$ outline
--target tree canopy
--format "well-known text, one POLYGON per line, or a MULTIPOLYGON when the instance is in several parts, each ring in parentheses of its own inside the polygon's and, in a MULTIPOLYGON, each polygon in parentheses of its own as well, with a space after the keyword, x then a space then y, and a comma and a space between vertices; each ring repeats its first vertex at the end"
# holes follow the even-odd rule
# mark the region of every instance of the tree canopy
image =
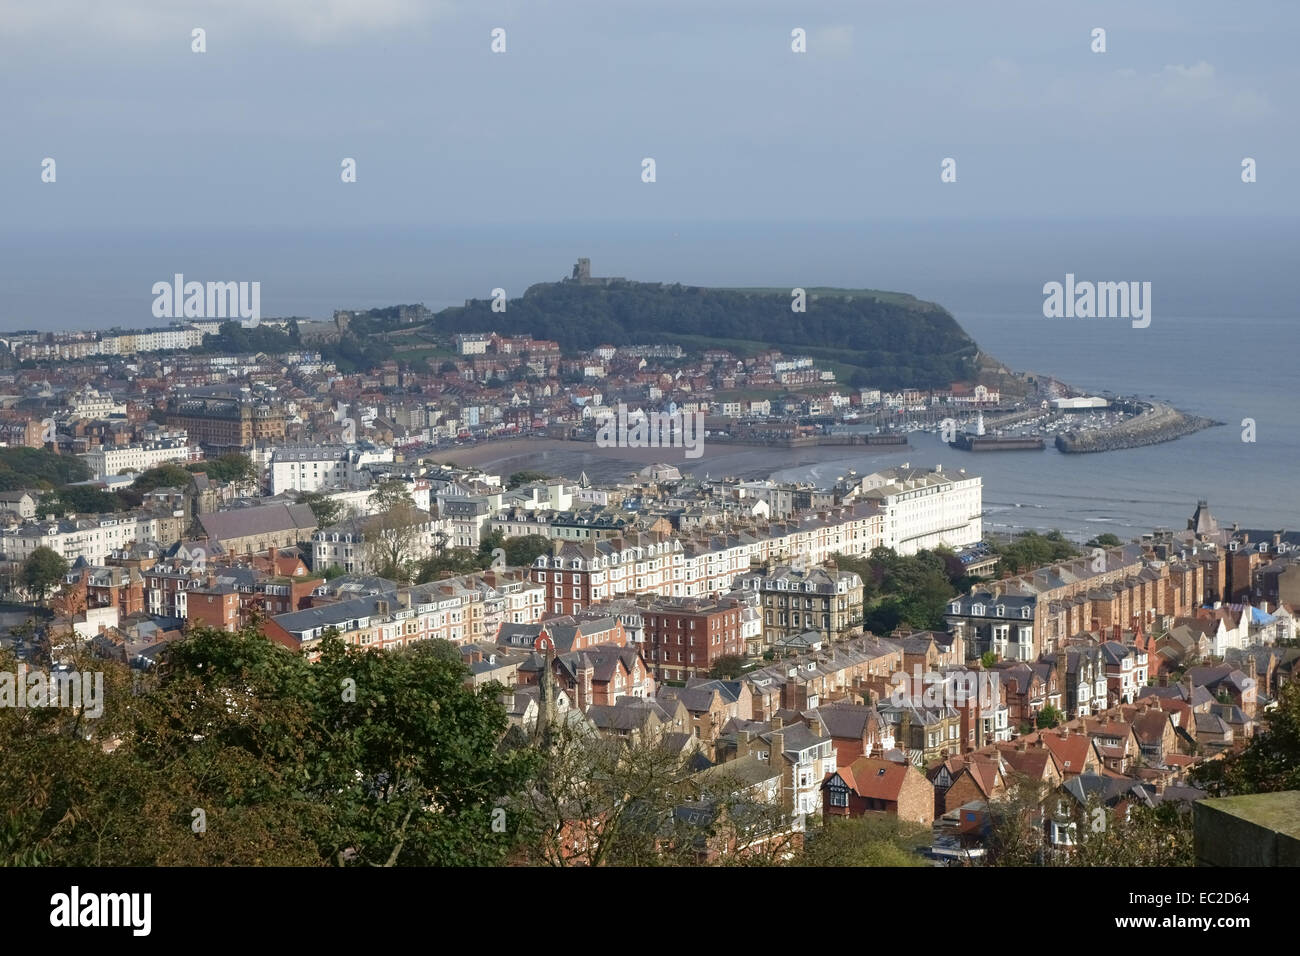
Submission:
POLYGON ((397 652, 376 653, 346 647, 335 636, 323 640, 317 664, 267 641, 254 629, 231 633, 200 627, 169 648, 159 668, 135 695, 126 665, 96 660, 93 669, 105 672, 105 709, 96 721, 68 708, 0 708, 0 792, 16 795, 0 812, 0 863, 101 866, 132 865, 490 865, 503 862, 515 847, 517 820, 498 822, 497 805, 522 789, 536 771, 537 751, 501 748, 507 724, 497 685, 472 691, 465 687, 466 669, 432 643, 397 652))
POLYGON ((68 573, 68 563, 64 557, 48 546, 42 546, 33 550, 24 561, 20 569, 19 578, 24 587, 38 597, 42 601, 50 591, 68 573))

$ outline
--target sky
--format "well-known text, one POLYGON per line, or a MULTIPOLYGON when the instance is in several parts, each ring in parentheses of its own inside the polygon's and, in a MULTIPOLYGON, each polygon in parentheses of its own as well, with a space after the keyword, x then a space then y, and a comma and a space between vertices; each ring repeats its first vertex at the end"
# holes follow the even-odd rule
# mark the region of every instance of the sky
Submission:
POLYGON ((926 221, 1294 217, 1300 207, 1297 32, 1300 4, 1285 2, 978 2, 765 0, 251 0, 191 3, 182 0, 0 0, 0 237, 19 244, 33 233, 161 235, 299 229, 339 235, 377 229, 468 230, 569 224, 926 221), (1257 162, 1257 183, 1240 181, 1245 156, 1257 162), (206 30, 206 53, 191 52, 193 28, 206 30), (956 182, 940 182, 943 159, 956 160, 956 182), (356 183, 341 182, 343 159, 356 160, 356 183), (55 159, 56 182, 41 182, 42 160, 55 159), (1094 27, 1105 29, 1106 52, 1092 52, 1094 27), (791 51, 794 29, 806 31, 806 53, 791 51), (505 53, 490 50, 495 28, 505 30, 505 53), (655 182, 642 182, 643 159, 655 160, 655 182))

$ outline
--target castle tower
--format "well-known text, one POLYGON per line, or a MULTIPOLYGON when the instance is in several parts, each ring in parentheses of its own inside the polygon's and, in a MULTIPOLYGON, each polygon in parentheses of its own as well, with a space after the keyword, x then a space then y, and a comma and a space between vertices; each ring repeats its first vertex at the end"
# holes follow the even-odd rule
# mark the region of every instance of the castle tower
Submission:
POLYGON ((584 257, 577 260, 573 270, 572 278, 580 282, 585 281, 590 281, 591 277, 591 270, 590 259, 584 257))

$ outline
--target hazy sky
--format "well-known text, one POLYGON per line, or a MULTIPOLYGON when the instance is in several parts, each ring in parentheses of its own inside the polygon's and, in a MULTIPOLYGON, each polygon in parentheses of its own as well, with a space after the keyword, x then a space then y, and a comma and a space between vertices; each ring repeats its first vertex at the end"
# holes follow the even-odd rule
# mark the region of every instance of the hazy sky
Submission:
POLYGON ((354 227, 606 221, 869 220, 878 218, 1296 215, 1300 72, 1294 53, 1300 10, 1296 1, 1235 3, 1162 0, 1075 3, 1017 0, 949 3, 789 0, 225 0, 0 0, 0 232, 255 228, 311 225, 342 233, 354 227), (1247 155, 1258 161, 1258 183, 1242 184, 1239 164, 1247 155), (939 182, 942 158, 957 159, 957 183, 939 182), (339 181, 344 156, 357 160, 357 183, 339 181), (57 183, 39 181, 44 157, 57 160, 57 183), (206 29, 207 53, 190 52, 193 27, 206 29), (807 53, 791 52, 791 30, 807 30, 807 53), (657 183, 641 182, 642 158, 656 159, 657 183), (505 28, 507 53, 489 51, 494 27, 505 28), (1107 53, 1091 52, 1093 27, 1106 29, 1107 53))

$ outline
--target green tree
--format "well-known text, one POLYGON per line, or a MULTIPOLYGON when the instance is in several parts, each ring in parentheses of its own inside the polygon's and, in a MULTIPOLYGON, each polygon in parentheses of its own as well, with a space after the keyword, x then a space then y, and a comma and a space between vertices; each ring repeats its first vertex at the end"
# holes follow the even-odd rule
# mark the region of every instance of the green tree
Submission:
POLYGON ((504 543, 504 548, 508 565, 515 567, 530 567, 539 556, 551 554, 552 546, 550 539, 540 535, 527 535, 527 536, 507 538, 504 543))
POLYGON ((992 651, 987 651, 981 655, 981 667, 986 670, 994 667, 998 660, 996 652, 992 651))
POLYGON ((322 641, 317 664, 274 644, 250 627, 233 634, 199 626, 169 648, 157 670, 136 680, 125 665, 98 660, 93 669, 106 671, 104 716, 90 722, 70 708, 0 708, 0 792, 14 795, 0 810, 0 863, 96 866, 215 865, 489 865, 503 863, 516 846, 517 820, 494 826, 497 806, 525 789, 539 764, 536 750, 501 748, 507 724, 497 685, 473 691, 465 686, 466 667, 433 643, 391 653, 344 647, 335 634, 322 641))
POLYGON ((503 531, 495 529, 482 536, 478 548, 478 556, 484 568, 489 565, 493 557, 493 552, 499 549, 504 550, 506 541, 503 531))
POLYGON ((991 548, 999 555, 998 574, 1019 574, 1049 564, 1077 556, 1079 552, 1057 529, 1043 535, 1033 532, 1025 532, 1018 535, 1009 542, 991 542, 991 548))
POLYGON ((507 484, 508 489, 513 489, 524 485, 546 480, 551 476, 544 472, 532 470, 522 470, 511 474, 508 479, 507 484))
POLYGON ((1202 762, 1192 771, 1196 784, 1216 796, 1263 793, 1300 789, 1300 682, 1291 681, 1280 687, 1276 709, 1264 715, 1262 729, 1251 738, 1244 748, 1219 760, 1202 762))
POLYGON ((453 575, 466 574, 481 570, 487 565, 480 553, 466 548, 454 548, 446 550, 439 554, 430 555, 416 564, 414 578, 415 583, 424 583, 440 578, 446 573, 453 575))
POLYGON ((43 513, 65 514, 70 512, 80 514, 106 514, 124 509, 124 501, 116 494, 96 487, 72 485, 42 495, 37 509, 43 513))
POLYGON ((1128 807, 1127 817, 1102 806, 1094 800, 1078 813, 1074 829, 1075 845, 1067 856, 1051 861, 1062 865, 1096 867, 1145 867, 1152 868, 1189 867, 1195 865, 1194 837, 1190 807, 1171 802, 1148 807, 1135 803, 1128 807))
POLYGON ((746 656, 738 654, 731 654, 718 657, 714 662, 709 671, 710 678, 733 680, 741 676, 745 669, 746 656))
POLYGON ((928 865, 917 851, 931 844, 930 828, 901 821, 895 816, 865 816, 853 818, 827 818, 821 828, 811 831, 802 852, 795 857, 794 865, 825 867, 911 867, 928 865))
POLYGON ((256 482, 257 472, 250 458, 242 453, 232 452, 210 459, 185 465, 187 471, 206 473, 212 480, 227 483, 256 482))
POLYGON ((1060 710, 1049 703, 1039 711, 1036 720, 1036 725, 1038 729, 1049 729, 1057 727, 1065 717, 1060 710))
POLYGON ((339 500, 321 492, 301 492, 297 498, 297 503, 309 505, 319 528, 329 527, 339 522, 344 517, 344 507, 339 500))
POLYGON ((1098 535, 1087 542, 1085 546, 1090 548, 1097 547, 1107 548, 1121 545, 1122 541, 1118 536, 1112 533, 1104 533, 1098 535))
POLYGON ((173 463, 166 463, 143 471, 133 482, 131 487, 142 494, 164 487, 186 488, 192 479, 192 474, 181 466, 173 463))
POLYGON ((50 450, 22 447, 0 448, 0 490, 14 490, 28 488, 48 489, 90 479, 91 471, 86 462, 76 456, 59 454, 50 450))
POLYGON ((46 546, 42 546, 35 549, 23 562, 20 573, 20 581, 27 590, 35 595, 39 601, 43 601, 53 586, 62 580, 68 571, 68 563, 61 554, 46 546))

